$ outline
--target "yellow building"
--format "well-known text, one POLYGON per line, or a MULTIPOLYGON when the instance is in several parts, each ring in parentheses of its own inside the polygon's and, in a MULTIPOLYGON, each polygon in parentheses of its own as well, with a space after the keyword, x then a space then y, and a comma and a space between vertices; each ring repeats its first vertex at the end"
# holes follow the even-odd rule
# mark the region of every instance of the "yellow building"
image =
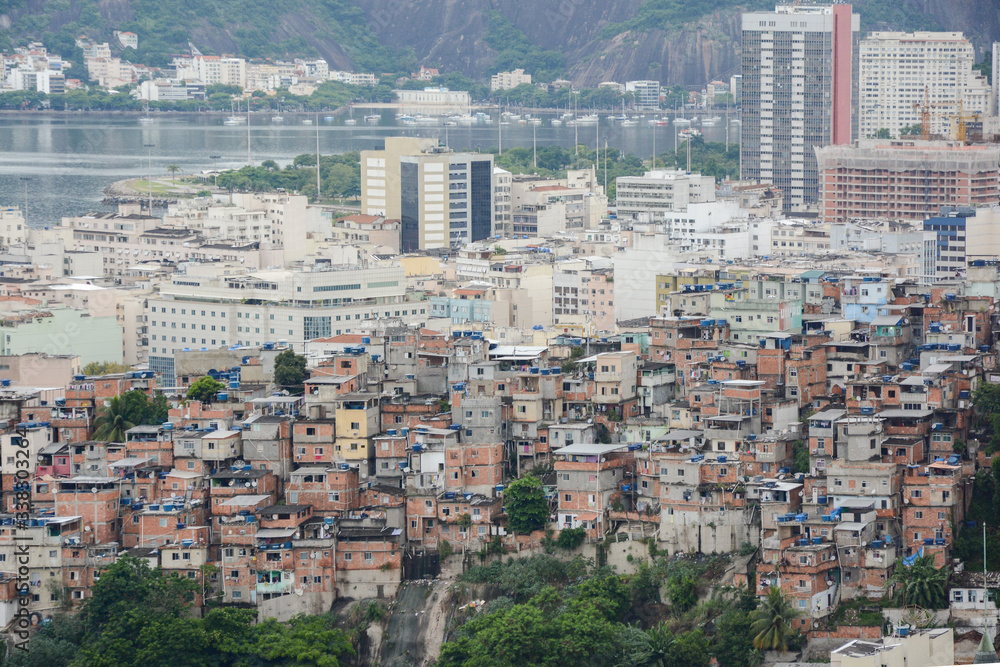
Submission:
POLYGON ((718 271, 700 271, 696 272, 691 272, 681 272, 675 275, 657 274, 656 279, 656 304, 658 310, 668 303, 670 294, 684 289, 685 285, 714 285, 718 280, 718 271))
POLYGON ((344 459, 350 461, 366 460, 374 456, 372 440, 379 432, 379 400, 377 394, 367 392, 342 395, 337 399, 335 411, 336 436, 335 443, 335 452, 344 459))
POLYGON ((437 139, 427 139, 407 137, 386 137, 384 150, 375 150, 361 151, 361 186, 362 190, 361 213, 371 215, 379 215, 395 221, 401 217, 399 196, 400 188, 400 158, 405 155, 421 154, 425 150, 437 145, 437 139))

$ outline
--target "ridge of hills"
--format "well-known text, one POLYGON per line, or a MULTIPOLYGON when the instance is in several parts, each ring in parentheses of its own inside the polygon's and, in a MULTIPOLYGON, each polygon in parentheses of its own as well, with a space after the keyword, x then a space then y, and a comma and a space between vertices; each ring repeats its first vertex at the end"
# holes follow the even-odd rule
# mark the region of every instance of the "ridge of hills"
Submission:
MULTIPOLYGON (((77 35, 110 42, 115 29, 139 34, 139 50, 119 53, 123 58, 155 66, 168 65, 171 55, 187 51, 192 44, 203 53, 232 54, 250 58, 323 57, 334 68, 397 74, 411 71, 421 64, 483 80, 496 70, 522 66, 539 80, 565 77, 588 87, 607 80, 656 79, 667 85, 701 85, 714 78, 726 77, 739 71, 741 11, 773 7, 764 0, 621 0, 611 3, 577 0, 311 0, 9 0, 0 12, 0 52, 35 40, 73 61, 77 35)), ((928 0, 856 0, 853 5, 862 18, 862 35, 871 30, 952 30, 965 32, 982 55, 1000 35, 1000 3, 996 0, 951 0, 945 4, 928 0)))

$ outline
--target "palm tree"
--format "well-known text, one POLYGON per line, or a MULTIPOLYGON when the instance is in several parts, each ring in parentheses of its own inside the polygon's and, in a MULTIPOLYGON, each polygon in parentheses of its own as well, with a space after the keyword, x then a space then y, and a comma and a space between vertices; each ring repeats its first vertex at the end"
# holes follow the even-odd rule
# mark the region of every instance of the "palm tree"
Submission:
POLYGON ((888 581, 888 585, 899 585, 898 594, 903 605, 914 605, 928 609, 938 609, 946 606, 946 594, 945 589, 951 572, 946 568, 936 568, 934 564, 934 555, 928 554, 917 557, 911 565, 899 565, 888 581))
POLYGON ((133 422, 128 421, 126 412, 127 408, 120 396, 115 396, 110 399, 109 403, 100 409, 100 413, 94 423, 95 428, 94 439, 114 442, 125 442, 125 432, 134 426, 133 422))
POLYGON ((649 648, 647 653, 643 656, 642 663, 643 667, 668 667, 670 660, 670 651, 675 641, 675 637, 666 625, 660 625, 646 630, 649 648))
POLYGON ((171 173, 171 177, 174 181, 176 183, 175 179, 175 175, 180 169, 179 165, 173 164, 167 165, 167 170, 171 173))
POLYGON ((760 650, 774 650, 787 651, 789 639, 792 635, 791 621, 798 616, 798 612, 793 608, 788 598, 783 594, 779 588, 772 586, 769 590, 767 596, 756 610, 752 612, 752 619, 751 632, 756 633, 753 639, 753 646, 760 650))

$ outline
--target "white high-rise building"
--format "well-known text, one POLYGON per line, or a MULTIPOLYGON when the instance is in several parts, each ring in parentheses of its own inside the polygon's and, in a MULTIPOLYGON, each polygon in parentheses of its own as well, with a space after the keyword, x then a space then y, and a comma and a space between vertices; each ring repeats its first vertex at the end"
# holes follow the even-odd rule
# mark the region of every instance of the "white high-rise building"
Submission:
POLYGON ((617 215, 619 219, 643 219, 651 221, 662 220, 667 213, 675 211, 686 211, 690 204, 715 201, 715 177, 669 169, 649 171, 642 176, 623 176, 616 179, 616 194, 617 215))
POLYGON ((778 5, 773 12, 755 12, 742 14, 742 80, 741 175, 744 179, 774 185, 782 190, 785 209, 797 210, 818 200, 818 178, 814 146, 849 144, 858 131, 853 116, 856 111, 857 95, 856 59, 860 21, 849 4, 820 6, 778 5))
POLYGON ((637 109, 659 109, 660 84, 659 81, 649 80, 638 80, 636 81, 628 81, 625 86, 626 92, 633 92, 635 96, 635 105, 637 109))
POLYGON ((931 133, 950 137, 959 114, 984 116, 989 113, 991 104, 991 88, 985 77, 973 69, 976 59, 974 46, 959 32, 873 32, 860 44, 859 87, 860 106, 859 113, 860 137, 876 137, 880 129, 888 130, 892 138, 896 138, 904 127, 920 124, 926 101, 931 133))
MULTIPOLYGON (((1000 85, 997 74, 992 76, 992 89, 990 115, 995 117, 1000 111, 1000 85)), ((1000 72, 1000 46, 1000 42, 994 42, 992 48, 992 58, 991 60, 992 72, 1000 72)))

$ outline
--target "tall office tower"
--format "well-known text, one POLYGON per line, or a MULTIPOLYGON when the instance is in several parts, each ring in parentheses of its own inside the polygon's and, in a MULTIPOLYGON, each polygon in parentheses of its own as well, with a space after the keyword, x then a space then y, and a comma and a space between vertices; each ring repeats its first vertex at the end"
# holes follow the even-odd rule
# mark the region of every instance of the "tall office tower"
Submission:
POLYGON ((401 228, 401 248, 404 252, 416 250, 457 247, 492 236, 494 212, 493 183, 493 156, 489 154, 455 153, 444 147, 427 150, 419 154, 404 155, 399 158, 400 187, 399 196, 401 228))
POLYGON ((857 57, 860 19, 848 4, 828 6, 777 6, 774 12, 745 13, 742 17, 742 106, 741 177, 771 183, 783 191, 785 209, 793 209, 817 202, 818 179, 814 146, 849 143, 856 135, 857 57))
POLYGON ((950 137, 956 119, 960 114, 985 116, 990 110, 990 87, 985 77, 973 69, 976 59, 974 46, 959 32, 874 32, 860 42, 859 110, 860 136, 864 138, 876 137, 880 130, 887 130, 892 138, 898 137, 904 127, 920 124, 926 103, 931 133, 950 137))
POLYGON ((361 168, 361 214, 382 216, 392 220, 400 219, 400 158, 404 155, 418 154, 438 145, 438 141, 434 139, 407 137, 386 137, 384 150, 366 150, 360 152, 361 168))

